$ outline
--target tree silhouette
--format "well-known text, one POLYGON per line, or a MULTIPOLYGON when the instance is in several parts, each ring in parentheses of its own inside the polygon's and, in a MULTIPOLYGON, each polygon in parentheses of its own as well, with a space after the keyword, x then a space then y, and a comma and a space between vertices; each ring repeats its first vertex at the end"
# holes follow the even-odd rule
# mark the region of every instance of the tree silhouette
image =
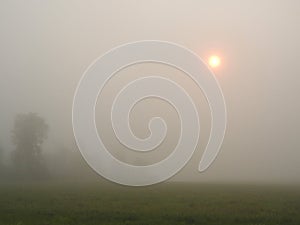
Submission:
POLYGON ((3 149, 1 145, 0 146, 0 176, 2 176, 4 172, 3 159, 3 149))
POLYGON ((2 166, 3 160, 3 149, 1 145, 0 146, 0 168, 2 166))
POLYGON ((39 116, 35 113, 30 113, 26 114, 21 114, 17 115, 14 122, 14 126, 12 132, 12 140, 16 147, 12 155, 12 160, 19 175, 32 177, 33 178, 40 177, 46 175, 46 169, 45 165, 42 160, 41 154, 42 150, 42 145, 44 141, 47 137, 48 131, 48 126, 43 118, 39 116))

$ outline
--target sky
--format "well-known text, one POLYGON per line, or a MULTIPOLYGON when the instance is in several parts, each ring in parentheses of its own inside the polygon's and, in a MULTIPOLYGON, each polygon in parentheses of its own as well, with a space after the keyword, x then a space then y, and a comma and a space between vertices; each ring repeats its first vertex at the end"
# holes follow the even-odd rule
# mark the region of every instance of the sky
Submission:
MULTIPOLYGON (((283 1, 232 1, 182 1, 176 0, 132 1, 43 1, 37 0, 21 1, 11 0, 0 2, 0 145, 8 151, 13 149, 10 138, 15 115, 19 113, 36 112, 46 120, 50 127, 49 137, 46 144, 46 151, 55 151, 56 143, 63 143, 67 146, 74 146, 75 140, 73 135, 71 118, 73 97, 77 85, 83 73, 93 60, 116 46, 129 42, 152 39, 173 42, 189 48, 205 61, 213 54, 221 56, 221 65, 213 71, 223 91, 227 107, 228 123, 226 134, 220 153, 211 167, 203 173, 198 173, 197 167, 209 135, 209 111, 202 93, 194 87, 190 80, 182 78, 182 72, 160 65, 147 64, 134 66, 118 73, 121 78, 113 80, 103 92, 102 96, 104 105, 109 105, 118 88, 126 81, 140 76, 150 71, 164 74, 174 79, 189 90, 201 115, 203 130, 195 155, 182 172, 175 176, 174 180, 242 182, 253 182, 300 183, 300 145, 299 141, 300 127, 300 88, 299 52, 300 48, 300 2, 295 0, 283 1)), ((147 137, 147 118, 158 114, 164 117, 170 128, 165 145, 151 155, 146 156, 144 161, 151 162, 164 157, 171 152, 178 135, 179 124, 174 109, 164 102, 155 100, 142 102, 132 112, 132 126, 138 137, 147 137)), ((125 155, 115 138, 107 118, 109 110, 97 104, 97 125, 108 145, 113 146, 113 154, 123 160, 133 163, 143 163, 142 157, 131 152, 125 155)))

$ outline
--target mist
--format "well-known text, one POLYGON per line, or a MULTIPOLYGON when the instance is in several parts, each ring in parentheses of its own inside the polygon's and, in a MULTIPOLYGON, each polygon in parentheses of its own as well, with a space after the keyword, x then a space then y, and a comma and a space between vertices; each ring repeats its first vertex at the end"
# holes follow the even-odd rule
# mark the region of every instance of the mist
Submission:
POLYGON ((128 42, 153 39, 177 43, 191 49, 206 62, 211 54, 220 54, 222 61, 221 67, 213 70, 223 91, 227 107, 228 123, 225 138, 219 155, 210 168, 202 173, 198 173, 198 165, 209 136, 210 126, 210 114, 204 95, 183 72, 166 66, 147 63, 132 66, 121 71, 108 84, 100 95, 96 110, 96 118, 98 131, 112 151, 113 155, 123 161, 138 165, 144 165, 162 160, 171 153, 177 141, 180 127, 177 114, 168 103, 155 99, 146 100, 138 104, 133 111, 130 119, 133 130, 138 137, 145 138, 150 134, 147 128, 149 119, 154 116, 162 116, 168 125, 168 134, 163 144, 153 152, 144 154, 131 151, 120 144, 114 135, 109 119, 110 107, 115 95, 124 84, 143 75, 152 74, 162 74, 179 83, 188 90, 200 113, 201 132, 198 146, 192 159, 182 171, 173 177, 170 181, 214 182, 246 182, 292 184, 300 184, 300 160, 299 139, 300 127, 300 105, 299 101, 300 69, 298 65, 300 45, 299 14, 300 1, 212 1, 208 2, 196 1, 106 1, 11 1, 0 2, 0 25, 1 29, 0 54, 0 146, 1 168, 13 168, 11 156, 16 147, 12 140, 12 133, 16 116, 20 114, 37 113, 49 126, 47 138, 43 141, 41 154, 51 177, 64 177, 81 180, 83 176, 92 179, 104 179, 94 173, 81 156, 75 142, 72 127, 72 106, 75 90, 82 75, 92 61, 112 48, 128 42))

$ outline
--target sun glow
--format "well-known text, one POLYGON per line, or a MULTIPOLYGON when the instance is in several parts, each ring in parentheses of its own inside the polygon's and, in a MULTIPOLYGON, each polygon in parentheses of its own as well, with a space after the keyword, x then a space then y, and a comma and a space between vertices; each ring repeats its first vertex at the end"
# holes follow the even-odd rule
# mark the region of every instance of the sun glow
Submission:
POLYGON ((220 58, 218 56, 214 55, 210 57, 209 60, 209 65, 213 68, 219 67, 221 62, 220 58))

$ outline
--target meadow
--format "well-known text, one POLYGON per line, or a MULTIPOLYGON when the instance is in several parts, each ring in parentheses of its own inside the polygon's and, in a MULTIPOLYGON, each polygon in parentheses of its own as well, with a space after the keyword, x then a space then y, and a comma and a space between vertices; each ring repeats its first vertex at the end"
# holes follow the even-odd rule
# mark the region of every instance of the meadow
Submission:
POLYGON ((191 224, 240 225, 300 225, 300 187, 289 187, 253 184, 249 185, 185 183, 165 183, 143 188, 131 188, 104 182, 94 183, 46 182, 0 184, 0 225, 96 225, 100 224, 111 225, 122 224, 147 225, 151 224, 164 225, 191 224))

